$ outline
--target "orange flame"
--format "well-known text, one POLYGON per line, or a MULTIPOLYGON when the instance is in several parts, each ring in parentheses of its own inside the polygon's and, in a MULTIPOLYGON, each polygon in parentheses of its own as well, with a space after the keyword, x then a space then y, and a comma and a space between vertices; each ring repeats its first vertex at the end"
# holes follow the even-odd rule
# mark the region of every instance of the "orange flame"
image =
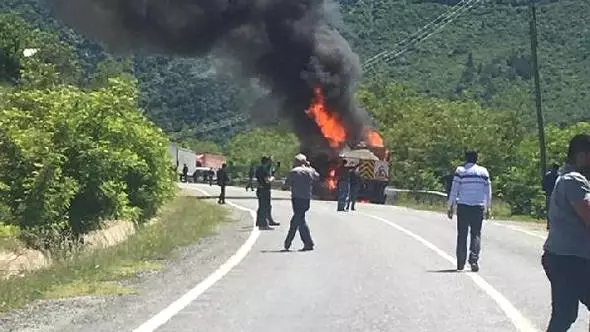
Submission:
POLYGON ((309 108, 305 111, 307 115, 311 117, 317 124, 322 134, 326 139, 331 147, 336 148, 340 146, 346 139, 346 133, 345 129, 334 114, 329 112, 326 107, 324 97, 320 88, 314 88, 314 98, 312 103, 309 108))
POLYGON ((371 129, 367 129, 366 132, 366 138, 369 145, 373 147, 384 147, 384 143, 382 137, 375 131, 371 129))
POLYGON ((335 189, 336 189, 336 173, 335 169, 330 169, 328 177, 326 179, 326 183, 329 190, 332 191, 335 189))

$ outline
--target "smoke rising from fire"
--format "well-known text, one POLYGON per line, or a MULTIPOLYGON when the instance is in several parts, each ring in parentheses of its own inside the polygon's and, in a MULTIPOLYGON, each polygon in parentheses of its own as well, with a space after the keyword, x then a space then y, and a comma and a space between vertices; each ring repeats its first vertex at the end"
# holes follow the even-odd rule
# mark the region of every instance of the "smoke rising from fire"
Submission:
POLYGON ((336 29, 332 11, 336 8, 329 0, 48 0, 64 21, 90 37, 101 41, 115 51, 142 51, 187 56, 198 56, 211 55, 225 59, 224 64, 231 73, 243 78, 257 78, 270 92, 270 97, 279 101, 281 116, 288 119, 303 145, 315 145, 321 141, 328 148, 320 129, 306 111, 314 99, 314 89, 320 88, 327 111, 339 119, 351 142, 356 142, 362 138, 371 121, 367 113, 355 104, 354 93, 360 73, 358 56, 352 51, 348 43, 336 29))

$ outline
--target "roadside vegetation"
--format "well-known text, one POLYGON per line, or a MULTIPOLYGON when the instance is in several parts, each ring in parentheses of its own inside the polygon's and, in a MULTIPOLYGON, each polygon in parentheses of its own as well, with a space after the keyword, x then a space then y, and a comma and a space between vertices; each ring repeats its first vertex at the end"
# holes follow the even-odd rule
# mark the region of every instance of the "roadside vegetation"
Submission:
POLYGON ((164 260, 169 258, 175 248, 188 245, 196 242, 203 237, 213 233, 216 226, 229 220, 223 209, 217 206, 188 197, 178 197, 164 206, 153 222, 146 224, 127 240, 115 246, 98 250, 80 250, 63 252, 55 256, 54 263, 47 268, 26 273, 23 277, 0 280, 0 312, 18 308, 37 299, 50 299, 89 295, 103 295, 110 296, 134 293, 136 289, 121 282, 135 277, 141 273, 157 271, 163 267, 164 260))
MULTIPOLYGON (((417 210, 446 213, 448 208, 446 197, 429 194, 407 192, 397 193, 395 200, 395 205, 406 207, 417 210)), ((496 198, 493 202, 491 218, 496 220, 505 221, 532 222, 545 222, 540 220, 529 215, 516 215, 512 214, 512 209, 510 205, 503 201, 496 198)))
POLYGON ((18 16, 0 13, 0 251, 13 252, 23 248, 38 249, 49 257, 51 264, 44 268, 27 272, 6 279, 5 271, 0 271, 0 311, 8 311, 38 299, 57 298, 86 295, 114 295, 132 293, 133 289, 119 281, 135 277, 138 273, 159 270, 175 248, 191 244, 214 231, 214 227, 228 218, 220 207, 186 197, 176 197, 175 175, 168 152, 169 139, 164 132, 147 118, 140 107, 137 82, 124 59, 105 58, 93 71, 86 71, 81 67, 75 50, 52 33, 35 29, 18 16), (92 249, 82 243, 85 234, 100 229, 109 221, 122 220, 134 222, 136 233, 118 245, 106 248, 92 249))
POLYGON ((74 246, 81 235, 100 228, 105 220, 129 220, 140 224, 152 218, 161 206, 175 195, 174 176, 167 150, 168 140, 164 133, 144 116, 138 106, 137 86, 133 77, 126 73, 122 64, 108 59, 86 78, 81 71, 74 50, 54 35, 33 29, 22 19, 16 16, 0 14, 0 157, 0 225, 14 234, 29 247, 42 250, 52 250, 52 246, 69 241, 74 246))

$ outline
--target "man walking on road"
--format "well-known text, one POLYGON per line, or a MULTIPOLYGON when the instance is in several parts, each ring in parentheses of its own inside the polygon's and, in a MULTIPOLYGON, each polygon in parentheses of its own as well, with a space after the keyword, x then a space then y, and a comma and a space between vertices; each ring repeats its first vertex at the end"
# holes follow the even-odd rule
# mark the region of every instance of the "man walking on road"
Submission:
POLYGON ((225 204, 226 187, 229 182, 229 176, 227 172, 227 165, 224 163, 220 169, 218 170, 216 175, 217 179, 217 183, 220 187, 220 193, 218 203, 221 204, 225 204))
POLYGON ((291 187, 291 195, 292 207, 294 215, 291 220, 289 230, 284 245, 285 250, 289 250, 296 233, 298 229, 304 246, 301 250, 306 251, 313 250, 314 244, 311 237, 309 228, 305 219, 305 213, 309 210, 312 191, 313 182, 319 180, 319 175, 317 171, 308 164, 306 156, 302 154, 298 154, 295 158, 294 167, 290 172, 287 177, 284 184, 284 189, 291 187))
POLYGON ((549 214, 551 225, 547 239, 544 246, 544 253, 542 257, 542 265, 551 284, 552 306, 552 312, 547 332, 566 332, 577 319, 579 302, 582 302, 590 311, 590 184, 588 178, 590 171, 590 135, 577 135, 570 142, 566 164, 562 169, 556 183, 551 196, 549 214))
POLYGON ((468 231, 470 231, 469 263, 473 272, 479 271, 479 266, 478 262, 481 244, 481 230, 484 217, 489 218, 492 197, 491 184, 487 168, 477 165, 478 155, 476 151, 469 151, 465 153, 466 164, 457 168, 454 176, 448 203, 448 218, 452 220, 455 206, 457 209, 457 242, 456 246, 457 270, 463 270, 467 256, 467 239, 468 231))
POLYGON ((261 230, 266 230, 273 229, 268 226, 276 226, 280 224, 274 222, 269 219, 270 214, 271 194, 271 182, 273 179, 270 173, 271 172, 270 165, 270 158, 264 156, 261 160, 261 165, 256 170, 255 174, 257 181, 257 189, 256 193, 258 200, 258 206, 256 224, 261 230))

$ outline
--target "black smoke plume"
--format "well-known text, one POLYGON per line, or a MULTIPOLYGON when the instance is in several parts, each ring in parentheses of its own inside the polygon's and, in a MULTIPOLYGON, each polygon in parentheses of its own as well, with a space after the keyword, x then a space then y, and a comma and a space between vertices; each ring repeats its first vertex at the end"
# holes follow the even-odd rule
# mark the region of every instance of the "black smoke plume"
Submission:
POLYGON ((281 116, 288 119, 304 146, 317 145, 319 141, 323 141, 316 125, 305 113, 313 98, 313 90, 317 85, 322 89, 329 109, 340 116, 352 143, 361 139, 363 126, 370 124, 370 119, 366 112, 355 105, 354 95, 356 82, 360 74, 358 57, 337 30, 332 18, 334 6, 324 0, 48 0, 58 14, 65 22, 86 35, 102 42, 115 51, 143 51, 185 56, 199 56, 212 55, 225 59, 224 63, 228 71, 243 78, 255 78, 270 91, 271 97, 279 102, 281 116))

